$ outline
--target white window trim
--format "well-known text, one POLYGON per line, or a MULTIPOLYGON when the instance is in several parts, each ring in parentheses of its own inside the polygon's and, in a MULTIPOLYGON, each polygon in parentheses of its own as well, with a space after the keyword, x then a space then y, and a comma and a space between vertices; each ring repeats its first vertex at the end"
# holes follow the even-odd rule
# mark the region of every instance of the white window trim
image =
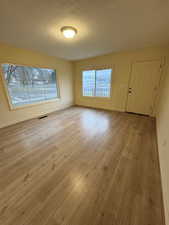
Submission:
POLYGON ((56 71, 58 70, 56 68, 52 68, 46 67, 39 65, 22 64, 19 64, 11 62, 1 62, 0 69, 0 74, 2 81, 5 94, 8 104, 10 110, 16 110, 31 107, 40 105, 49 103, 56 102, 61 100, 59 84, 58 76, 56 73, 56 81, 57 95, 59 96, 53 99, 46 100, 33 103, 28 104, 24 104, 20 106, 15 106, 12 104, 12 100, 10 95, 8 89, 5 78, 4 73, 2 66, 4 64, 11 64, 19 66, 24 66, 36 68, 48 69, 52 69, 56 71))
MULTIPOLYGON (((112 66, 108 67, 98 68, 88 68, 88 69, 86 68, 81 70, 81 94, 83 98, 96 98, 107 99, 111 99, 112 97, 112 76, 114 72, 114 70, 112 66), (105 70, 107 69, 111 69, 111 73, 110 84, 110 96, 95 96, 97 95, 91 96, 84 96, 83 93, 83 73, 84 71, 95 70, 95 71, 100 70, 105 70)), ((95 83, 95 90, 96 88, 96 81, 95 83)))

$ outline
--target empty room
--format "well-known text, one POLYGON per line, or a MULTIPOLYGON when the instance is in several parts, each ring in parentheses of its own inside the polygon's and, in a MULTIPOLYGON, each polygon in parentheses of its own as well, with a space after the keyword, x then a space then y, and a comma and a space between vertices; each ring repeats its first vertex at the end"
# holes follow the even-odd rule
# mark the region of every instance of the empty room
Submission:
POLYGON ((0 179, 0 225, 169 225, 169 0, 109 0, 105 1, 99 0, 35 0, 1 0, 0 5, 0 179))

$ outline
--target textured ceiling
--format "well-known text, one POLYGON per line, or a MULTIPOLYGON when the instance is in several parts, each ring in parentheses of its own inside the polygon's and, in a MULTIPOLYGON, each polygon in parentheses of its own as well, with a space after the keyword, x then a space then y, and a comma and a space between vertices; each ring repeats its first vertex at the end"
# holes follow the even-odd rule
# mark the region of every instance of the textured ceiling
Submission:
POLYGON ((164 45, 169 43, 169 0, 0 0, 0 41, 10 43, 16 46, 36 50, 55 56, 72 60, 85 58, 117 51, 127 50, 160 45, 164 45), (78 30, 78 34, 75 39, 71 40, 65 39, 60 32, 61 26, 75 26, 78 30))

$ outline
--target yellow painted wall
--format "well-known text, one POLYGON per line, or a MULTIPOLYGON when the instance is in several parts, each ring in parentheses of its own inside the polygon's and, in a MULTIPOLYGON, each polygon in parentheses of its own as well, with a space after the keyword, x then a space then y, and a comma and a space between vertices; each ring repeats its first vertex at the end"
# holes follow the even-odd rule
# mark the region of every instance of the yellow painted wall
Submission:
POLYGON ((83 60, 81 60, 74 62, 75 82, 75 104, 80 105, 91 107, 101 108, 120 111, 125 111, 126 101, 127 96, 131 65, 136 61, 156 60, 159 59, 164 63, 165 60, 165 65, 162 72, 162 80, 161 87, 159 92, 160 98, 158 98, 158 106, 156 103, 154 111, 157 115, 157 128, 158 144, 160 164, 162 179, 163 194, 165 210, 166 225, 169 225, 169 47, 165 48, 149 48, 131 52, 115 53, 83 60), (112 97, 109 99, 102 98, 84 97, 82 95, 82 70, 88 69, 103 68, 106 67, 113 68, 112 89, 112 97))
POLYGON ((6 126, 25 120, 32 118, 64 108, 74 104, 74 100, 73 96, 75 93, 75 104, 99 108, 114 110, 125 111, 126 102, 131 65, 134 61, 141 61, 161 59, 167 56, 167 65, 164 74, 166 74, 161 90, 161 94, 158 107, 157 120, 157 128, 160 163, 162 178, 163 191, 166 219, 166 225, 169 225, 169 56, 169 48, 149 48, 136 51, 110 54, 73 62, 73 69, 71 62, 28 50, 17 48, 4 44, 0 44, 0 63, 4 63, 8 62, 33 66, 53 68, 56 69, 60 88, 61 99, 50 103, 47 103, 10 111, 1 78, 0 81, 0 127, 6 126), (102 98, 82 97, 82 87, 81 72, 83 69, 104 68, 106 67, 113 68, 112 87, 112 97, 109 99, 102 98), (73 87, 73 81, 75 86, 73 87), (73 77, 73 72, 75 76, 73 77))
POLYGON ((127 95, 128 91, 128 86, 131 68, 132 63, 138 61, 155 60, 164 58, 167 54, 167 48, 148 48, 145 49, 129 52, 114 53, 106 55, 78 61, 74 62, 75 78, 75 104, 80 105, 92 107, 108 109, 110 110, 125 111, 127 95), (82 95, 82 70, 96 68, 103 68, 106 67, 113 68, 112 85, 112 98, 84 97, 82 95))
POLYGON ((2 82, 2 79, 0 79, 0 127, 8 126, 8 125, 32 118, 58 110, 69 106, 74 104, 73 87, 73 76, 72 63, 68 61, 56 58, 57 57, 52 57, 36 52, 27 50, 13 47, 5 44, 0 44, 0 63, 7 63, 7 62, 26 65, 42 67, 46 67, 56 69, 60 90, 61 99, 53 102, 47 103, 42 104, 15 110, 10 111, 2 82))
POLYGON ((163 195, 165 209, 166 225, 169 225, 169 59, 168 57, 166 68, 166 74, 163 81, 161 91, 161 95, 159 101, 157 113, 157 128, 158 146, 160 162, 161 173, 162 177, 163 195))

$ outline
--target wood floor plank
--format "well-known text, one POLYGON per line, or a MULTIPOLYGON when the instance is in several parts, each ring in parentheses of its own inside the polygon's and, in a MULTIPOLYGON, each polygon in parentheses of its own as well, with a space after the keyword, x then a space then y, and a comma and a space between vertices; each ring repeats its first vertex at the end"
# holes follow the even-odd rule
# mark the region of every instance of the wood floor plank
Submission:
POLYGON ((164 225, 164 215, 161 186, 161 180, 159 168, 155 129, 155 120, 149 117, 134 115, 125 113, 104 111, 80 107, 73 107, 63 111, 54 113, 41 120, 37 119, 30 120, 7 127, 0 130, 0 225, 118 225, 164 225))

